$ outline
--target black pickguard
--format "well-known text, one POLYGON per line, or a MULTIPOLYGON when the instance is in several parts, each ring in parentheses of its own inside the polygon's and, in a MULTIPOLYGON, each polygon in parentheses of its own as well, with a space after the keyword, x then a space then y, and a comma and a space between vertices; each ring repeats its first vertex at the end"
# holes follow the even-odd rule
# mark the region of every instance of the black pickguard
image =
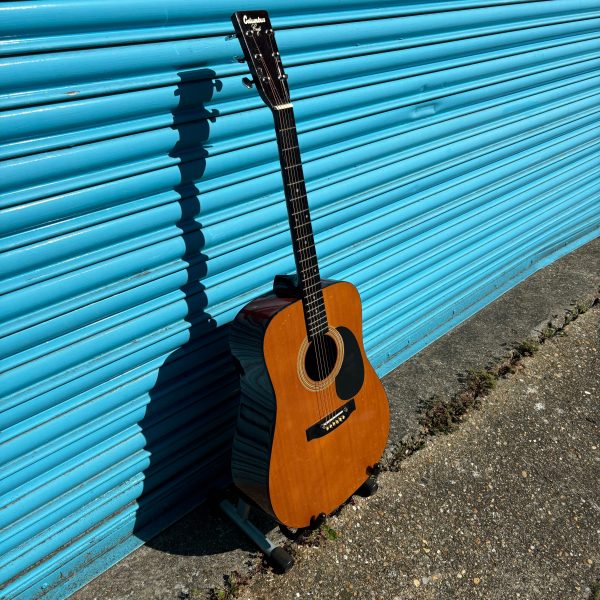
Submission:
POLYGON ((348 400, 356 395, 360 390, 364 382, 364 366, 360 347, 353 333, 348 329, 344 327, 338 327, 337 330, 340 334, 342 338, 344 347, 344 359, 340 371, 335 380, 336 392, 338 397, 342 400, 348 400))

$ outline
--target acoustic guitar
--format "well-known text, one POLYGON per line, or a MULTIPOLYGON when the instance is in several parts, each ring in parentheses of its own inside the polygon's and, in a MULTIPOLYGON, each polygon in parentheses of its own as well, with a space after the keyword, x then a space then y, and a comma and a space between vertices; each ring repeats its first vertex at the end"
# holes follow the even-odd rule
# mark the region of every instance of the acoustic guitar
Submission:
POLYGON ((362 311, 359 293, 351 283, 321 280, 317 259, 293 109, 287 81, 268 14, 264 11, 243 11, 232 14, 232 21, 254 81, 244 80, 246 86, 254 85, 273 114, 296 270, 293 276, 275 276, 273 293, 257 298, 242 309, 231 326, 230 347, 239 367, 241 382, 241 401, 232 454, 232 474, 234 482, 243 493, 284 526, 296 528, 313 526, 338 507, 368 481, 385 448, 389 427, 389 406, 383 386, 367 358, 362 341, 362 311))

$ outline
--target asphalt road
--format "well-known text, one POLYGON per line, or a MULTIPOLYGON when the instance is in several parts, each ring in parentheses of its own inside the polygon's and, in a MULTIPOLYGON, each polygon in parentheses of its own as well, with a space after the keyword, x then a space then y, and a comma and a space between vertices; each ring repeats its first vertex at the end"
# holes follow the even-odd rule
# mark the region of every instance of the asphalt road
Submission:
POLYGON ((453 434, 437 436, 424 448, 403 462, 399 471, 381 474, 379 493, 370 499, 359 499, 329 521, 331 540, 319 535, 320 546, 300 546, 296 567, 284 577, 262 572, 238 592, 241 598, 273 600, 298 598, 465 599, 471 598, 541 600, 592 598, 600 581, 600 307, 594 307, 567 326, 565 334, 551 339, 513 375, 499 381, 498 386, 453 434))

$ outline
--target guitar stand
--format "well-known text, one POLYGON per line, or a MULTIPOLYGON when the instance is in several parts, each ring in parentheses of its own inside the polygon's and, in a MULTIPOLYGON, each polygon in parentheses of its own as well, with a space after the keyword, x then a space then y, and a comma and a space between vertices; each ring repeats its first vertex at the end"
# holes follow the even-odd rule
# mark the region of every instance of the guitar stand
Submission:
POLYGON ((277 546, 249 520, 249 515, 251 507, 249 504, 240 498, 237 503, 237 507, 227 500, 222 500, 219 505, 221 509, 232 521, 265 555, 267 559, 277 573, 283 574, 289 571, 292 567, 294 563, 294 559, 283 547, 277 546))
MULTIPOLYGON (((223 499, 219 505, 221 509, 231 520, 265 555, 268 561, 276 572, 280 574, 287 573, 294 564, 294 559, 283 547, 277 546, 249 520, 251 505, 239 497, 236 507, 229 500, 223 499)), ((298 539, 306 529, 317 529, 326 520, 326 515, 322 513, 311 519, 311 525, 307 528, 301 528, 294 532, 281 524, 280 529, 287 538, 293 540, 298 539)), ((376 475, 370 475, 355 493, 360 496, 367 497, 374 495, 378 488, 376 475)))

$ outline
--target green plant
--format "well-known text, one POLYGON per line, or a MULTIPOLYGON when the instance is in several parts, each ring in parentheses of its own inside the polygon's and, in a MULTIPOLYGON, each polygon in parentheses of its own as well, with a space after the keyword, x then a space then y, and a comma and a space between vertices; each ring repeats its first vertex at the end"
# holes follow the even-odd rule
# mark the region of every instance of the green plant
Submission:
POLYGON ((320 525, 320 533, 323 538, 327 540, 334 541, 338 539, 338 535, 337 531, 325 523, 320 525))
POLYGON ((242 587, 248 583, 249 578, 240 574, 237 570, 230 573, 231 574, 223 576, 224 584, 222 587, 211 589, 209 595, 210 600, 231 600, 238 597, 242 587))
POLYGON ((529 339, 521 342, 515 349, 517 353, 521 356, 532 356, 539 350, 540 344, 534 340, 529 339))
POLYGON ((467 390, 472 392, 476 396, 483 396, 487 394, 496 387, 496 378, 492 372, 484 369, 477 370, 469 370, 467 373, 467 390))

